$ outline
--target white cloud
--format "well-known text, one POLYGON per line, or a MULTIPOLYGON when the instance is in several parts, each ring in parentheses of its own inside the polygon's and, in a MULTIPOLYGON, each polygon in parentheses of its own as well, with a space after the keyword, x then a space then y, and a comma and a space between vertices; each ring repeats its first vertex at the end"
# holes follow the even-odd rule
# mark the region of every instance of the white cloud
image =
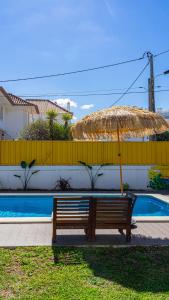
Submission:
POLYGON ((72 119, 76 121, 77 119, 76 115, 75 117, 74 115, 72 119))
POLYGON ((76 108, 77 107, 77 103, 75 101, 71 100, 68 98, 62 98, 54 100, 55 103, 63 107, 67 108, 67 104, 70 103, 70 107, 72 107, 76 108))
POLYGON ((95 106, 93 105, 95 104, 84 104, 86 105, 82 105, 81 108, 82 109, 88 110, 89 109, 95 106))

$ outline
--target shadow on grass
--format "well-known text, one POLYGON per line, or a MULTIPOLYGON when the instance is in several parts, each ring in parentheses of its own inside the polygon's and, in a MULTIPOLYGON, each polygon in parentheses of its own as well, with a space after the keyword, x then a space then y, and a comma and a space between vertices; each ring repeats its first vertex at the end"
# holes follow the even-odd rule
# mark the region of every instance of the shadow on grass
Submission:
POLYGON ((107 280, 113 283, 119 284, 124 287, 132 289, 139 292, 147 292, 156 293, 169 292, 169 247, 132 247, 118 248, 92 247, 82 248, 72 247, 70 248, 53 246, 53 250, 54 260, 56 264, 70 265, 71 264, 86 264, 92 271, 94 277, 99 277, 107 280))

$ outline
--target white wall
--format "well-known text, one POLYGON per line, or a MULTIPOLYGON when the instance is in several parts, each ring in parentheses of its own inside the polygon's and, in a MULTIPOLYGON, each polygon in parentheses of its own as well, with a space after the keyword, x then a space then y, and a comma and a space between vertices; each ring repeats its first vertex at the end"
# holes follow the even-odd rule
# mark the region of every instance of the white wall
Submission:
MULTIPOLYGON (((61 176, 66 179, 71 178, 70 183, 72 188, 90 188, 90 183, 89 178, 85 169, 81 166, 35 166, 33 170, 41 170, 36 174, 32 176, 29 187, 33 189, 54 189, 57 181, 61 176)), ((123 182, 128 183, 131 189, 142 189, 146 190, 149 182, 148 177, 148 171, 151 166, 123 166, 123 182)), ((0 188, 7 189, 20 189, 21 185, 18 179, 13 176, 15 174, 21 175, 23 172, 19 166, 0 166, 0 188)), ((102 171, 105 174, 99 178, 96 185, 96 188, 107 189, 120 189, 120 185, 119 166, 108 166, 102 169, 102 171)))
POLYGON ((5 109, 4 118, 4 128, 6 132, 10 137, 14 139, 18 137, 20 133, 20 132, 28 123, 28 112, 25 111, 21 108, 17 106, 17 107, 12 106, 5 109))
POLYGON ((6 131, 6 135, 8 139, 13 139, 17 138, 20 132, 28 123, 28 114, 25 110, 25 107, 23 106, 15 106, 10 103, 4 95, 0 92, 0 106, 2 106, 4 110, 3 119, 4 120, 0 122, 0 128, 1 128, 6 131))

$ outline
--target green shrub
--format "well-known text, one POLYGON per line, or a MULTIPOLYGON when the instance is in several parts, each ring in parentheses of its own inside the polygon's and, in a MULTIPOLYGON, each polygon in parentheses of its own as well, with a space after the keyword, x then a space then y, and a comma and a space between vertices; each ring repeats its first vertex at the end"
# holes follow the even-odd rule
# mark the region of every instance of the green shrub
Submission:
POLYGON ((59 123, 55 122, 51 125, 51 122, 43 120, 37 120, 25 127, 20 134, 20 139, 27 140, 72 140, 71 132, 70 129, 70 125, 64 126, 66 125, 57 124, 59 123))
POLYGON ((169 184, 165 182, 165 180, 162 175, 160 171, 156 170, 150 169, 148 174, 149 176, 150 182, 149 180, 149 185, 152 189, 159 190, 164 190, 169 188, 169 184))
POLYGON ((43 120, 38 120, 34 122, 25 127, 22 131, 20 135, 20 139, 27 140, 49 140, 50 138, 50 133, 49 129, 48 122, 43 120))

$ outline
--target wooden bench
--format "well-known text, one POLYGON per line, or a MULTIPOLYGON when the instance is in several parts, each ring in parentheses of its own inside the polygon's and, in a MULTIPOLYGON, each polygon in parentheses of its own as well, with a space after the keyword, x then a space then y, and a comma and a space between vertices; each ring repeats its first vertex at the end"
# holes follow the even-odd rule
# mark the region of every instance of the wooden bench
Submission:
POLYGON ((131 221, 132 213, 132 209, 133 201, 132 197, 115 197, 109 198, 103 197, 101 198, 97 198, 93 199, 91 207, 91 211, 90 213, 92 217, 91 220, 90 229, 91 239, 94 240, 95 238, 95 233, 96 229, 117 229, 120 231, 126 230, 126 241, 129 242, 131 238, 131 233, 132 225, 131 221))
POLYGON ((53 201, 53 236, 52 238, 53 242, 56 242, 57 234, 57 229, 84 229, 88 239, 90 239, 90 228, 92 228, 88 225, 91 223, 89 213, 91 202, 92 201, 90 197, 80 197, 73 196, 69 197, 55 197, 53 201))

